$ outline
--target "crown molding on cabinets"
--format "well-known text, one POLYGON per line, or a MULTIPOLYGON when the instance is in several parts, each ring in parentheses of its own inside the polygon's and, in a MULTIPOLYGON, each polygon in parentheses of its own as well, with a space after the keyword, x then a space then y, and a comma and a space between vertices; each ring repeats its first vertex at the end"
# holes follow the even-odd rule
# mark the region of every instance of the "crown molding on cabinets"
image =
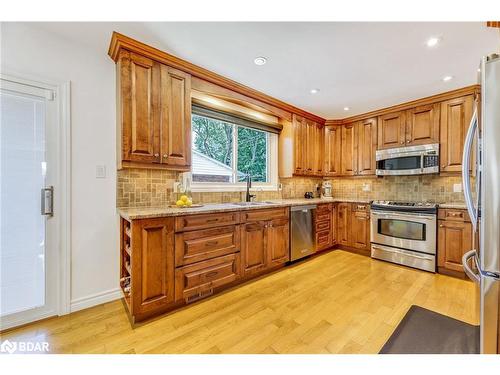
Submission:
POLYGON ((328 120, 325 123, 326 126, 347 124, 368 118, 382 115, 393 112, 401 111, 413 108, 418 106, 427 105, 457 98, 472 94, 477 95, 480 91, 480 85, 476 84, 458 89, 415 100, 407 102, 361 114, 342 119, 328 120))
POLYGON ((487 27, 498 28, 500 28, 500 21, 487 21, 487 27))
POLYGON ((118 61, 120 49, 124 49, 138 53, 152 59, 176 69, 186 72, 193 76, 259 101, 278 108, 288 112, 297 114, 322 125, 325 123, 325 119, 267 95, 261 92, 227 78, 160 50, 126 36, 117 32, 113 32, 111 41, 108 52, 108 55, 116 62, 118 61))

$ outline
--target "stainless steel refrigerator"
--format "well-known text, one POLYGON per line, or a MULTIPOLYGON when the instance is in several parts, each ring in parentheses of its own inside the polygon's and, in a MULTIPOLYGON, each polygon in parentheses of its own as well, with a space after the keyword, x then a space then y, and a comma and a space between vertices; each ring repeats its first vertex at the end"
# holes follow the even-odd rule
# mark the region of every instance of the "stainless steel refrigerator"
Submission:
POLYGON ((465 200, 473 228, 476 248, 466 253, 462 260, 465 272, 473 280, 479 284, 480 294, 480 353, 498 353, 500 348, 499 338, 500 310, 499 306, 500 300, 500 57, 497 53, 482 59, 480 67, 481 99, 480 104, 481 108, 476 108, 466 137, 464 146, 462 174, 465 200), (475 149, 475 177, 471 176, 469 167, 475 149), (475 178, 475 190, 471 189, 475 178))

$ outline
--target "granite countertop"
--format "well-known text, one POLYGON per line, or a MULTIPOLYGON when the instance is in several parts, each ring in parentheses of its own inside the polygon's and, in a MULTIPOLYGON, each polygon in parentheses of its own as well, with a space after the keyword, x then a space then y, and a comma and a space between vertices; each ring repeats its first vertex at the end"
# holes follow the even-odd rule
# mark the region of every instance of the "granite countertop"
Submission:
POLYGON ((362 199, 326 199, 316 198, 310 199, 301 198, 297 199, 266 200, 267 204, 247 206, 242 206, 232 203, 215 203, 205 204, 201 207, 185 208, 177 208, 168 206, 164 207, 118 208, 117 213, 122 217, 128 220, 162 217, 168 217, 220 212, 263 209, 281 207, 286 207, 309 204, 317 204, 339 202, 370 203, 370 200, 362 199))
POLYGON ((439 203, 438 206, 439 208, 448 209, 467 209, 465 203, 439 203))

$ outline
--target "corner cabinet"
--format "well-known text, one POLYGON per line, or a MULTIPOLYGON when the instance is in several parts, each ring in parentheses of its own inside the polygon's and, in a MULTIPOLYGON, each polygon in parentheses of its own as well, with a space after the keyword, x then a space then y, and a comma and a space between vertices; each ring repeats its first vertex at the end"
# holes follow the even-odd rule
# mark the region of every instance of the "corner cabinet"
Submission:
POLYGON ((191 76, 184 72, 174 69, 154 60, 134 52, 122 49, 119 54, 117 62, 117 123, 118 168, 129 167, 139 167, 181 170, 189 170, 191 162, 191 76))

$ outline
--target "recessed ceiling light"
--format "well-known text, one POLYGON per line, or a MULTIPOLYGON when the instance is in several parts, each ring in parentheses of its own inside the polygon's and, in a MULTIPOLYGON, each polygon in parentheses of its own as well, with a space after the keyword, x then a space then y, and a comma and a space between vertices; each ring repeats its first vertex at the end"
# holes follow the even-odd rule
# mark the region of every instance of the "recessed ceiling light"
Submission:
POLYGON ((434 47, 438 45, 440 41, 440 38, 438 37, 432 37, 428 39, 426 43, 428 47, 434 47))
POLYGON ((447 82, 451 80, 452 80, 453 77, 451 76, 446 76, 441 79, 445 82, 447 82))
POLYGON ((254 63, 257 65, 263 65, 267 62, 267 58, 263 57, 258 57, 254 59, 254 63))
POLYGON ((317 94, 320 90, 316 88, 314 88, 310 90, 310 93, 313 94, 317 94))
POLYGON ((343 111, 349 111, 349 109, 351 108, 347 107, 342 108, 345 110, 343 111))

